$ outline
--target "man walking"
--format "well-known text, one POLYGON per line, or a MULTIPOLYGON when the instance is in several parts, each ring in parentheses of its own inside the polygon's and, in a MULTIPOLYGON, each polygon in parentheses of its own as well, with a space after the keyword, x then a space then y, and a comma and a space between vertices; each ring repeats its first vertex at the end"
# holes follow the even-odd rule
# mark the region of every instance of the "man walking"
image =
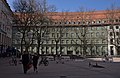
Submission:
POLYGON ((28 64, 30 60, 29 59, 29 54, 28 53, 24 53, 22 56, 22 62, 23 66, 24 74, 26 74, 28 69, 28 64))

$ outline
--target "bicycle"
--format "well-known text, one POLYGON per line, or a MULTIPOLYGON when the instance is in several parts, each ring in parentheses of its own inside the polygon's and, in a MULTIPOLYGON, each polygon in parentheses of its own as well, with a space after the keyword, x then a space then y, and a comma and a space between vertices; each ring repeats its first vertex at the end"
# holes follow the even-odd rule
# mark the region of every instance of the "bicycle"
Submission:
POLYGON ((40 60, 42 61, 39 62, 39 66, 42 64, 44 64, 44 66, 48 66, 49 62, 47 59, 48 58, 44 58, 40 60))
POLYGON ((11 61, 10 59, 9 61, 9 65, 13 65, 17 66, 17 61, 15 57, 12 57, 11 61))

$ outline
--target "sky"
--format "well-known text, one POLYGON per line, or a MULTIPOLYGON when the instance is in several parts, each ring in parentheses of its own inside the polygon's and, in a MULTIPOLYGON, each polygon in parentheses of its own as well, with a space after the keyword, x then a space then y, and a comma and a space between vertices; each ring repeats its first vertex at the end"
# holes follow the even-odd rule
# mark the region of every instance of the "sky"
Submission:
MULTIPOLYGON (((73 12, 78 10, 79 7, 83 7, 89 9, 101 10, 105 10, 110 7, 113 3, 118 7, 120 7, 120 0, 47 0, 47 3, 50 5, 55 5, 57 9, 58 12, 62 11, 66 11, 66 10, 70 12, 71 10, 73 12)), ((13 8, 12 5, 13 0, 7 0, 7 1, 11 8, 13 8)))

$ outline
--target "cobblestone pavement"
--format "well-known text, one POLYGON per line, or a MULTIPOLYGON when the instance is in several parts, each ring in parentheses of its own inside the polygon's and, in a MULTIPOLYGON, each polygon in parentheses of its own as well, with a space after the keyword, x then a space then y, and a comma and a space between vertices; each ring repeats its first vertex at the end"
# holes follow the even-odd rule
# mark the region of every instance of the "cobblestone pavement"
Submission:
POLYGON ((119 74, 120 68, 120 64, 119 62, 115 63, 117 62, 100 62, 88 60, 79 60, 65 61, 64 59, 64 64, 60 63, 56 64, 56 62, 54 61, 50 61, 49 65, 47 66, 43 66, 45 65, 38 66, 38 73, 35 73, 33 70, 33 68, 30 69, 27 74, 24 74, 22 68, 22 64, 18 64, 17 66, 10 66, 9 63, 9 58, 0 58, 0 78, 120 78, 120 72, 119 74), (98 66, 102 66, 104 68, 98 67, 94 67, 94 65, 96 65, 97 62, 98 66), (89 67, 89 63, 93 66, 89 67))

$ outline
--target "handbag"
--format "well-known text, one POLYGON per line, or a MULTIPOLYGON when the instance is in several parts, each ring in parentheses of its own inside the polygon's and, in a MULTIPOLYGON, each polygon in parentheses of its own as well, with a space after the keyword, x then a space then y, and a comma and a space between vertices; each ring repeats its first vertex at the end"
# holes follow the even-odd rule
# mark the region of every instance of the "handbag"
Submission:
POLYGON ((27 66, 27 70, 28 70, 32 67, 32 63, 28 63, 27 66))

